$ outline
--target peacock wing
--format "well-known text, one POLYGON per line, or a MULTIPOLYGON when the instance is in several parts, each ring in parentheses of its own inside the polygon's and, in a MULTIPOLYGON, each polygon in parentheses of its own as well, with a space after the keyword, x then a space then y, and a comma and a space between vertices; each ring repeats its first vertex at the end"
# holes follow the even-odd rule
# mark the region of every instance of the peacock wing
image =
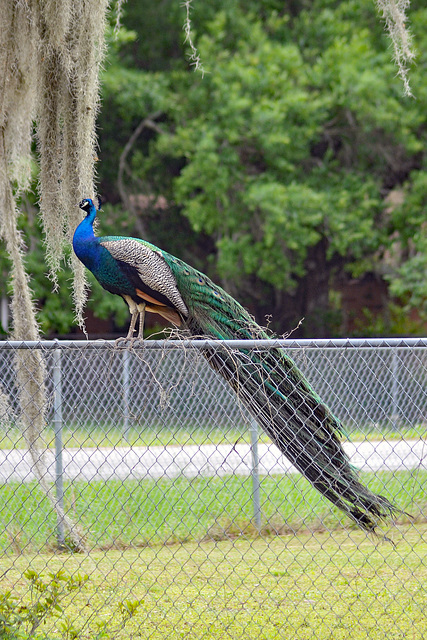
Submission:
POLYGON ((120 238, 108 237, 100 239, 100 245, 104 247, 119 264, 122 269, 128 274, 135 288, 147 302, 160 307, 165 306, 175 309, 186 318, 188 310, 177 286, 176 279, 161 253, 147 243, 133 238, 120 238))

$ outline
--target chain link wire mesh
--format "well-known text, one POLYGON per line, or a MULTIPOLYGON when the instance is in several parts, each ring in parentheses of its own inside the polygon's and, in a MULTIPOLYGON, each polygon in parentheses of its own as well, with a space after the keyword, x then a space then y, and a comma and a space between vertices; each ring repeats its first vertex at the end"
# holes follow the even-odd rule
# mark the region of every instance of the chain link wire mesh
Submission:
MULTIPOLYGON (((344 446, 366 485, 387 497, 405 512, 385 527, 378 539, 361 531, 310 486, 267 438, 227 384, 208 365, 203 355, 203 345, 216 349, 226 346, 212 341, 154 341, 123 348, 109 342, 80 342, 0 343, 0 625, 11 618, 10 600, 21 614, 21 628, 35 638, 259 638, 382 638, 424 638, 427 628, 426 456, 427 406, 427 340, 285 341, 280 343, 345 426, 344 446), (48 399, 39 454, 45 479, 84 545, 80 548, 42 489, 23 436, 15 353, 20 350, 19 366, 26 366, 21 351, 35 349, 42 353, 48 399), (57 608, 45 620, 41 612, 52 582, 61 586, 52 599, 57 608), (31 624, 21 612, 32 610, 31 624)), ((245 341, 245 348, 256 351, 258 359, 278 341, 245 341)), ((240 345, 231 342, 226 345, 231 351, 240 345)))

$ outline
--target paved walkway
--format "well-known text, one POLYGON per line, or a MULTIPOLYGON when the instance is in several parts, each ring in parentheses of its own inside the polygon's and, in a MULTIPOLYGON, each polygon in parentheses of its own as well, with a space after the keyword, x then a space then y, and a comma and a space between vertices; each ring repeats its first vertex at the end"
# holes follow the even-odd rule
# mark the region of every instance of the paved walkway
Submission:
MULTIPOLYGON (((198 476, 247 475, 251 474, 252 464, 251 446, 247 444, 239 444, 234 446, 223 444, 219 445, 198 445, 158 447, 135 447, 64 449, 62 458, 64 479, 92 480, 158 478, 173 478, 181 475, 190 478, 198 476)), ((427 441, 421 440, 389 441, 344 443, 344 446, 353 464, 359 469, 369 471, 427 468, 427 441)), ((18 450, 0 450, 0 483, 15 481, 20 482, 28 482, 34 479, 29 452, 18 450)), ((272 474, 297 473, 296 469, 282 456, 274 444, 258 444, 259 474, 272 474)), ((55 474, 55 454, 50 449, 45 455, 46 475, 48 480, 53 481, 55 474)))

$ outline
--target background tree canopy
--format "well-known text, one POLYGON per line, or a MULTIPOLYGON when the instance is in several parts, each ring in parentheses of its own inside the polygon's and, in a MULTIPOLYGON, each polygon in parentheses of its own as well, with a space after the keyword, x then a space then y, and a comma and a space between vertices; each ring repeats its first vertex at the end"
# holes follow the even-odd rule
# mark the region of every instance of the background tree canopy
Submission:
MULTIPOLYGON (((193 73, 188 63, 188 47, 183 42, 184 11, 177 0, 165 0, 160 5, 139 0, 128 0, 124 6, 123 25, 117 40, 112 40, 102 80, 102 108, 99 120, 100 154, 99 170, 100 190, 109 203, 101 220, 102 232, 140 235, 188 261, 210 275, 249 308, 261 324, 270 315, 272 328, 280 334, 293 329, 304 316, 302 330, 306 336, 338 335, 340 329, 339 300, 335 294, 338 281, 372 272, 386 279, 405 312, 414 307, 420 312, 427 309, 427 247, 425 204, 427 198, 426 137, 427 86, 424 80, 427 60, 427 10, 421 0, 411 2, 410 18, 418 61, 411 71, 411 86, 416 99, 405 98, 391 58, 390 46, 372 0, 297 0, 285 4, 272 0, 258 1, 208 0, 194 3, 192 14, 193 37, 206 74, 193 73)), ((37 250, 39 235, 29 219, 26 223, 34 250, 30 262, 37 298, 46 300, 40 317, 45 331, 68 331, 73 323, 65 273, 59 295, 52 297, 37 250)), ((117 310, 119 324, 126 318, 126 307, 93 285, 91 304, 100 317, 117 310)), ((399 329, 407 333, 411 327, 399 324, 399 329)))

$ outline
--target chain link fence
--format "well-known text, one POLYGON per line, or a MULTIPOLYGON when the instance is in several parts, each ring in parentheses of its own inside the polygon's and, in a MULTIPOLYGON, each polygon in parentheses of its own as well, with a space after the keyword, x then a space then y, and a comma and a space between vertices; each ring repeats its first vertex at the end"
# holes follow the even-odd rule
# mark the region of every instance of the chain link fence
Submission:
POLYGON ((125 348, 110 342, 0 342, 0 637, 11 638, 203 638, 324 639, 329 638, 422 639, 427 632, 426 496, 427 462, 427 339, 375 340, 217 342, 213 341, 148 341, 125 348), (202 350, 244 348, 259 359, 270 349, 281 345, 346 428, 343 445, 365 484, 397 505, 403 514, 383 527, 378 538, 362 532, 308 484, 269 440, 225 381, 208 366, 202 350), (22 385, 28 384, 25 403, 35 402, 34 359, 23 377, 27 354, 37 353, 46 383, 46 405, 38 407, 42 428, 36 439, 24 415, 22 385))

